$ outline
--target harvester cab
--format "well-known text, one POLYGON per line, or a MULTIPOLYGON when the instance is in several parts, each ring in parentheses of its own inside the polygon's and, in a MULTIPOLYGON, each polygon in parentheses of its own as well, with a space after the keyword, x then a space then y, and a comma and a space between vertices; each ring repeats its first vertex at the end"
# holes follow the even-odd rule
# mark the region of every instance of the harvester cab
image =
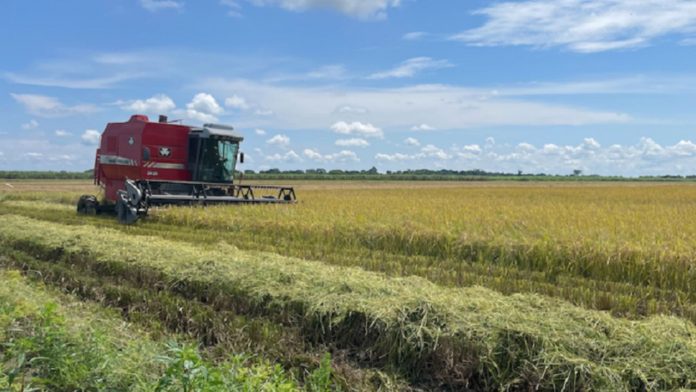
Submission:
POLYGON ((244 155, 238 150, 244 138, 229 125, 207 124, 199 127, 170 123, 165 116, 160 116, 159 122, 150 122, 146 115, 133 115, 128 122, 120 123, 109 123, 102 135, 100 145, 96 152, 94 172, 94 182, 104 189, 104 200, 100 203, 94 195, 83 195, 78 201, 77 212, 87 214, 114 211, 121 223, 131 224, 147 214, 150 207, 166 205, 254 204, 294 203, 296 199, 294 188, 285 186, 259 185, 243 185, 235 177, 237 163, 243 163, 244 155))

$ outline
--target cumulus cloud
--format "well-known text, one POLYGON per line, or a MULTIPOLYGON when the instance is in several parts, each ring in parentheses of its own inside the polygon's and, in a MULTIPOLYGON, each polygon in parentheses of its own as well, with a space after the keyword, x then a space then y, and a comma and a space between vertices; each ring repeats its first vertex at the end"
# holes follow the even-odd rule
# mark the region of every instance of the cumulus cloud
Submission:
POLYGON ((202 122, 213 122, 218 121, 217 115, 222 114, 224 110, 217 102, 213 96, 207 93, 198 93, 193 98, 191 102, 186 105, 186 114, 189 118, 201 121, 202 122))
POLYGON ((95 145, 99 144, 101 136, 101 134, 99 131, 92 129, 87 129, 81 136, 82 142, 87 145, 95 145))
POLYGON ((54 134, 59 137, 65 137, 70 136, 70 133, 62 129, 59 129, 55 130, 54 134))
POLYGON ((662 145, 651 138, 642 138, 635 145, 625 145, 615 144, 605 147, 593 138, 586 138, 578 145, 560 145, 548 143, 538 147, 529 143, 520 143, 510 151, 490 150, 480 155, 480 162, 499 169, 509 171, 520 169, 529 172, 541 172, 567 174, 578 168, 588 174, 595 173, 608 175, 613 174, 645 175, 650 174, 694 174, 688 168, 696 166, 696 144, 688 140, 682 140, 672 145, 662 145))
POLYGON ((39 124, 36 120, 32 119, 27 123, 25 123, 21 125, 21 128, 27 130, 29 130, 37 128, 39 125, 39 124))
POLYGON ((688 40, 696 36, 696 3, 690 0, 661 1, 607 0, 588 1, 580 0, 528 0, 516 2, 499 2, 479 10, 474 13, 488 18, 482 26, 453 35, 451 39, 479 46, 522 45, 540 48, 554 46, 564 47, 575 52, 588 53, 630 48, 649 45, 651 41, 672 34, 680 35, 688 40))
POLYGON ((418 125, 412 127, 411 130, 414 131, 433 131, 437 129, 427 124, 423 124, 425 123, 418 125))
POLYGON ((352 138, 348 139, 340 139, 336 140, 335 145, 345 147, 367 147, 370 145, 368 141, 364 139, 358 138, 352 138))
POLYGON ((453 154, 457 157, 465 160, 478 159, 484 150, 477 144, 471 144, 469 145, 465 145, 461 147, 455 145, 452 149, 453 154))
POLYGON ((374 73, 368 76, 368 79, 406 78, 413 77, 418 73, 426 70, 430 70, 446 68, 454 66, 449 61, 445 60, 436 60, 429 57, 417 57, 406 60, 398 66, 392 69, 380 72, 374 73))
POLYGON ((420 146, 420 142, 418 139, 411 137, 409 137, 404 140, 404 142, 405 144, 411 146, 420 146))
POLYGON ((183 1, 165 0, 140 0, 140 5, 147 10, 151 12, 155 12, 168 9, 179 10, 183 9, 184 5, 183 1))
POLYGON ((428 157, 432 158, 436 158, 442 160, 446 160, 451 158, 451 156, 445 152, 442 148, 437 147, 431 144, 428 144, 421 149, 421 153, 428 157))
POLYGON ((331 128, 335 133, 349 135, 357 135, 365 137, 370 137, 383 138, 384 135, 382 129, 379 128, 369 123, 354 122, 350 123, 340 121, 332 125, 331 128))
POLYGON ((448 160, 453 157, 443 149, 432 144, 428 144, 420 149, 418 153, 413 154, 393 153, 394 154, 379 153, 374 156, 377 161, 386 161, 390 162, 405 161, 433 159, 438 160, 448 160))
POLYGON ((311 160, 322 162, 342 162, 351 161, 358 162, 359 158, 355 152, 348 150, 343 150, 337 153, 323 155, 319 151, 312 149, 306 149, 302 152, 304 156, 311 160))
POLYGON ((302 162, 302 159, 295 151, 291 150, 283 154, 276 153, 265 157, 266 160, 272 162, 302 162))
POLYGON ((696 143, 689 140, 682 140, 674 144, 661 144, 651 138, 641 138, 636 144, 628 145, 615 144, 604 146, 594 138, 589 137, 576 144, 565 145, 550 143, 538 145, 528 142, 522 142, 512 146, 505 144, 493 144, 487 141, 485 145, 471 144, 460 146, 454 145, 449 148, 443 148, 430 144, 421 148, 415 153, 405 153, 400 151, 388 153, 383 152, 375 155, 374 159, 382 164, 403 167, 429 166, 446 167, 459 170, 476 169, 513 173, 519 170, 530 173, 569 174, 578 169, 587 174, 618 175, 654 175, 671 174, 692 175, 696 173, 696 143))
POLYGON ((232 95, 232 96, 225 99, 225 106, 229 108, 241 110, 247 110, 251 107, 249 105, 244 98, 237 95, 232 95))
POLYGON ((256 130, 254 131, 256 135, 262 136, 266 135, 267 132, 263 129, 262 129, 256 128, 258 129, 254 129, 256 130))
POLYGON ((71 106, 65 105, 56 98, 47 96, 31 94, 18 94, 10 93, 14 100, 24 106, 25 110, 31 114, 42 117, 59 117, 80 114, 87 114, 95 112, 97 109, 94 105, 88 104, 83 104, 71 106))
POLYGON ((266 141, 267 144, 282 147, 288 147, 290 143, 290 139, 287 135, 277 134, 266 141))
POLYGON ((378 161, 386 161, 391 162, 400 161, 404 161, 416 159, 415 157, 416 156, 399 153, 389 154, 383 153, 379 153, 375 155, 375 159, 378 161))
POLYGON ((356 17, 362 19, 381 19, 386 17, 387 9, 400 6, 401 0, 248 0, 253 4, 260 6, 269 5, 278 6, 291 11, 304 11, 310 9, 317 8, 332 9, 350 16, 356 17))
POLYGON ((175 109, 176 105, 171 98, 164 94, 158 94, 144 100, 140 99, 123 103, 121 107, 125 110, 138 113, 145 113, 150 114, 152 113, 163 114, 175 109))

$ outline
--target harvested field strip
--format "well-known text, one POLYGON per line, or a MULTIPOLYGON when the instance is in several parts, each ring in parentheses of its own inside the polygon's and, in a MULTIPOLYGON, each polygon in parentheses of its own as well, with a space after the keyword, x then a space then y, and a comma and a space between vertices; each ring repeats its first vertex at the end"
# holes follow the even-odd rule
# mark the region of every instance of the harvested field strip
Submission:
POLYGON ((561 301, 534 295, 505 296, 483 288, 447 289, 420 278, 390 278, 357 269, 335 267, 264 253, 244 252, 225 244, 217 244, 217 250, 164 240, 156 237, 130 236, 114 230, 54 224, 5 214, 0 231, 0 240, 7 246, 25 249, 29 246, 43 256, 69 257, 76 263, 96 263, 101 270, 144 285, 161 285, 182 295, 207 299, 214 308, 233 310, 238 313, 264 315, 284 324, 297 326, 308 339, 331 343, 360 355, 364 361, 399 371, 413 380, 434 380, 450 387, 489 389, 530 389, 603 390, 696 388, 696 328, 685 320, 661 316, 638 321, 614 318, 607 314, 575 307, 561 301))
MULTIPOLYGON (((168 344, 152 339, 150 335, 132 325, 124 323, 117 314, 28 283, 17 271, 0 270, 0 386, 1 390, 97 390, 130 391, 176 391, 190 389, 215 391, 232 390, 299 390, 298 385, 277 366, 264 362, 236 357, 214 365, 203 359, 195 347, 178 344, 171 340, 168 344)), ((307 385, 311 388, 319 385, 307 385)))
MULTIPOLYGON (((81 298, 97 301, 101 304, 119 309, 123 317, 146 328, 150 334, 156 336, 173 332, 199 342, 204 346, 206 355, 217 360, 228 358, 230 352, 242 353, 277 363, 293 373, 302 382, 309 370, 318 369, 326 352, 326 347, 310 348, 292 326, 278 324, 262 318, 247 318, 224 309, 217 309, 197 300, 186 299, 160 287, 134 286, 131 281, 115 276, 110 276, 108 271, 92 270, 98 264, 84 263, 77 265, 72 263, 68 255, 46 261, 31 257, 28 253, 0 246, 0 264, 19 268, 27 274, 81 298)), ((374 370, 357 368, 341 358, 333 358, 334 380, 343 390, 367 390, 376 388, 405 390, 409 387, 374 370)))
POLYGON ((413 256, 361 249, 347 249, 340 252, 327 253, 321 246, 290 242, 281 238, 273 244, 259 240, 256 233, 222 231, 218 229, 165 224, 150 220, 146 220, 133 227, 120 225, 110 216, 100 217, 87 217, 75 215, 74 207, 50 203, 12 201, 0 203, 0 213, 13 213, 37 219, 67 224, 107 227, 132 235, 158 236, 166 239, 201 244, 216 244, 222 240, 243 249, 276 251, 280 248, 283 253, 343 266, 356 266, 394 276, 419 275, 436 283, 452 286, 465 286, 480 285, 506 294, 530 292, 566 299, 574 304, 590 308, 610 311, 615 315, 632 317, 659 314, 672 314, 681 316, 696 322, 696 289, 688 293, 678 289, 661 289, 653 287, 647 282, 640 284, 606 281, 554 271, 532 271, 508 265, 497 265, 493 262, 469 262, 450 260, 441 260, 423 256, 413 256))

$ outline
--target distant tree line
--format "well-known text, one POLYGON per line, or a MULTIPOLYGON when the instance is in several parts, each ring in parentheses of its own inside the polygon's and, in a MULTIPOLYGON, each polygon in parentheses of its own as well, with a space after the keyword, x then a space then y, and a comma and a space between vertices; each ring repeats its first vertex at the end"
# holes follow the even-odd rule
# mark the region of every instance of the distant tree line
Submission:
MULTIPOLYGON (((442 169, 438 170, 424 169, 379 172, 376 167, 364 170, 345 170, 335 169, 329 170, 321 168, 301 170, 282 170, 275 168, 260 171, 248 170, 236 173, 236 178, 244 180, 360 180, 385 180, 408 181, 424 180, 439 181, 482 181, 505 180, 530 181, 677 181, 696 180, 696 175, 681 176, 673 175, 631 177, 613 176, 585 175, 579 170, 575 170, 567 175, 555 175, 543 173, 530 174, 519 171, 515 173, 497 172, 491 172, 477 169, 469 170, 452 170, 442 169)), ((0 179, 13 179, 20 180, 24 179, 89 180, 93 179, 93 169, 80 172, 56 171, 0 171, 0 179)))
POLYGON ((71 179, 93 179, 93 170, 91 169, 81 172, 55 171, 0 171, 0 179, 60 179, 64 180, 71 179))

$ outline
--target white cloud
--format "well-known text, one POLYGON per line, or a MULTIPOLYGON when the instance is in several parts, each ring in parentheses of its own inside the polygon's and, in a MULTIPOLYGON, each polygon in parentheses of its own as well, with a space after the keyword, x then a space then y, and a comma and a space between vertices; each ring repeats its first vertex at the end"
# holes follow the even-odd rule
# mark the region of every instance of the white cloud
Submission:
POLYGON ((154 12, 162 10, 169 9, 179 10, 183 9, 184 5, 183 1, 165 0, 140 0, 140 5, 147 10, 151 12, 154 12))
POLYGON ((383 153, 379 153, 375 155, 375 159, 378 161, 386 161, 391 162, 400 161, 404 161, 416 159, 415 156, 400 153, 388 154, 383 153))
POLYGON ((255 115, 262 116, 271 116, 275 113, 271 110, 265 109, 257 109, 254 113, 255 115))
POLYGON ((284 154, 280 154, 278 153, 264 157, 267 161, 276 162, 303 162, 302 158, 295 152, 292 149, 284 154))
POLYGON ((357 88, 333 86, 315 87, 281 86, 242 80, 209 79, 201 82, 199 88, 226 95, 234 92, 274 110, 273 117, 261 118, 249 115, 241 115, 238 121, 240 127, 259 127, 309 130, 320 130, 339 121, 360 121, 364 123, 378 124, 386 129, 410 129, 415 124, 425 123, 439 130, 460 130, 473 127, 504 126, 548 126, 627 123, 632 118, 626 113, 572 106, 552 100, 545 102, 539 99, 527 100, 519 95, 496 95, 484 100, 480 96, 490 93, 490 89, 472 88, 442 85, 419 85, 397 88, 357 88), (340 108, 365 108, 358 113, 341 112, 340 108))
POLYGON ((585 138, 582 145, 591 150, 597 150, 601 148, 601 145, 593 138, 585 138))
POLYGON ((335 133, 349 135, 358 135, 366 137, 372 137, 383 138, 383 130, 369 123, 365 123, 357 122, 348 123, 343 121, 340 121, 333 124, 331 128, 335 133))
POLYGON ((432 158, 436 158, 442 160, 446 160, 451 158, 452 157, 448 154, 442 149, 431 144, 427 145, 421 149, 421 152, 426 156, 432 158))
POLYGON ((306 79, 341 79, 345 77, 347 72, 345 67, 342 65, 327 65, 311 71, 306 74, 306 79))
POLYGON ((79 114, 86 114, 95 112, 97 109, 94 105, 88 104, 83 104, 71 106, 67 106, 62 103, 56 98, 47 96, 31 94, 18 94, 10 93, 15 101, 23 105, 26 111, 31 114, 42 117, 58 117, 79 114))
POLYGON ((68 77, 63 75, 53 76, 40 75, 42 76, 11 73, 3 73, 3 77, 13 83, 38 86, 51 87, 59 87, 75 89, 99 89, 110 88, 116 83, 140 77, 143 76, 137 72, 127 73, 117 73, 112 75, 89 77, 68 77))
POLYGON ((312 149, 305 149, 302 154, 309 159, 316 161, 323 162, 342 162, 351 161, 358 162, 359 158, 355 152, 348 150, 343 150, 337 153, 330 154, 324 155, 316 150, 312 149))
POLYGON ((500 2, 474 12, 488 19, 482 26, 454 35, 451 39, 480 46, 523 45, 541 48, 555 46, 565 47, 575 52, 588 53, 630 48, 648 45, 657 38, 673 34, 685 36, 688 41, 696 32, 696 3, 690 0, 673 0, 669 1, 653 0, 640 1, 630 0, 527 0, 516 2, 500 2))
POLYGON ((419 125, 414 126, 410 129, 413 131, 433 131, 437 129, 427 124, 421 124, 419 125))
POLYGON ((460 147, 456 147, 452 148, 455 155, 460 158, 469 160, 472 159, 479 159, 480 155, 484 150, 477 144, 471 144, 460 147))
POLYGON ((335 80, 345 79, 347 76, 347 71, 345 67, 346 66, 334 64, 335 65, 328 65, 320 67, 304 73, 283 73, 271 76, 265 79, 266 82, 274 83, 276 82, 299 81, 335 80))
POLYGON ((369 111, 365 108, 361 107, 357 107, 349 105, 345 105, 340 107, 335 111, 338 113, 345 113, 364 114, 368 112, 369 111))
POLYGON ((248 0, 253 4, 259 6, 271 5, 278 6, 291 11, 303 11, 314 8, 332 9, 347 15, 363 19, 381 19, 386 17, 386 11, 390 8, 399 6, 402 0, 248 0))
POLYGON ((287 135, 277 134, 266 141, 267 144, 274 145, 281 147, 288 147, 290 143, 290 139, 287 135))
POLYGON ((81 138, 84 144, 91 145, 95 145, 99 144, 101 138, 101 134, 99 131, 92 129, 87 129, 81 136, 81 138))
POLYGON ((39 124, 35 119, 31 119, 28 123, 22 124, 21 127, 22 129, 29 130, 37 128, 39 125, 39 124))
POLYGON ((413 41, 415 40, 419 40, 427 36, 428 34, 429 33, 418 31, 414 32, 411 32, 404 34, 402 38, 405 40, 409 40, 413 41))
POLYGON ((62 129, 58 129, 54 132, 56 136, 61 137, 66 137, 71 135, 70 133, 62 129))
POLYGON ((368 76, 368 79, 406 78, 412 77, 421 71, 439 69, 451 67, 453 66, 448 60, 435 60, 429 57, 415 57, 402 62, 399 66, 389 70, 375 73, 368 76))
POLYGON ((148 113, 164 114, 176 108, 176 105, 172 99, 166 95, 162 94, 158 94, 144 100, 139 99, 122 104, 122 109, 137 113, 148 113))
POLYGON ((323 157, 323 155, 317 151, 312 149, 306 149, 303 151, 303 155, 308 158, 314 160, 321 160, 323 157))
POLYGON ((476 144, 453 146, 448 150, 432 145, 427 145, 415 153, 410 154, 399 152, 376 154, 374 158, 383 164, 399 167, 429 166, 448 167, 459 170, 466 169, 478 169, 511 173, 521 170, 528 173, 570 174, 576 169, 582 170, 585 174, 619 175, 658 175, 671 174, 692 175, 696 173, 696 143, 689 140, 682 140, 674 144, 665 145, 646 137, 640 139, 637 144, 629 145, 615 144, 603 147, 595 138, 587 137, 578 144, 561 145, 550 143, 540 145, 524 142, 514 145, 487 143, 483 146, 476 144))
POLYGON ((256 130, 255 128, 255 134, 261 136, 267 135, 266 134, 267 132, 263 129, 261 129, 257 128, 256 130))
POLYGON ((217 115, 223 113, 223 110, 212 95, 205 93, 198 93, 193 98, 191 102, 186 105, 187 108, 185 113, 189 118, 201 121, 202 122, 213 122, 218 121, 217 115))
POLYGON ((247 110, 251 107, 249 105, 244 98, 237 95, 232 95, 232 96, 225 99, 225 106, 231 108, 241 110, 247 110))
POLYGON ((358 138, 352 138, 348 139, 340 139, 336 140, 335 145, 345 147, 366 147, 370 145, 368 141, 364 139, 358 138))
POLYGON ((241 17, 242 15, 241 10, 241 6, 237 0, 220 0, 220 4, 224 6, 228 9, 227 14, 228 16, 235 17, 241 17))
POLYGON ((405 154, 397 152, 393 154, 379 153, 375 155, 375 160, 380 161, 393 162, 418 160, 422 161, 428 159, 428 158, 442 161, 451 159, 452 155, 448 154, 445 150, 434 145, 428 144, 420 149, 420 152, 413 154, 405 154))
POLYGON ((411 137, 409 137, 404 140, 404 142, 405 144, 411 146, 420 146, 420 142, 418 139, 411 137))

